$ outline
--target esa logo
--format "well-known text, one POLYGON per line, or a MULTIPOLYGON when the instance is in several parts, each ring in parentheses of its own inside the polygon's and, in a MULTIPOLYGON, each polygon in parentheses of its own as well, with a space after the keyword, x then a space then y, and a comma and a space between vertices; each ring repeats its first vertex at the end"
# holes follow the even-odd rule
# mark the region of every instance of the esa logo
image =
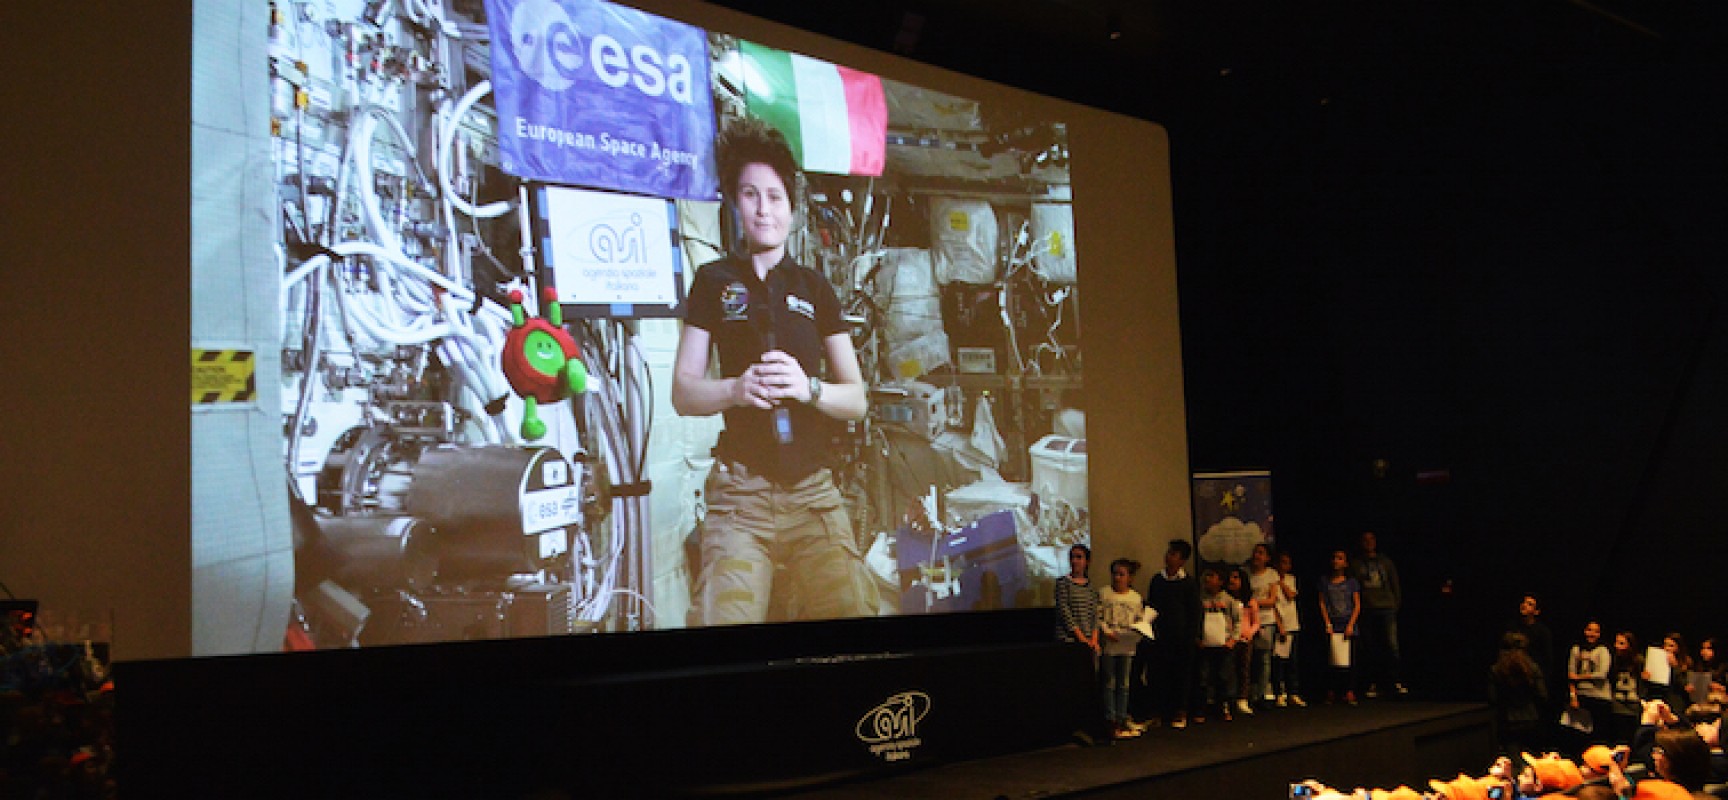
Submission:
POLYGON ((524 0, 510 15, 510 48, 521 71, 549 91, 560 92, 572 86, 584 68, 591 69, 598 81, 615 89, 630 85, 648 97, 669 96, 679 104, 690 105, 693 99, 692 67, 688 58, 679 52, 666 56, 648 44, 637 44, 628 48, 607 33, 597 33, 585 38, 572 21, 567 11, 556 0, 524 0))

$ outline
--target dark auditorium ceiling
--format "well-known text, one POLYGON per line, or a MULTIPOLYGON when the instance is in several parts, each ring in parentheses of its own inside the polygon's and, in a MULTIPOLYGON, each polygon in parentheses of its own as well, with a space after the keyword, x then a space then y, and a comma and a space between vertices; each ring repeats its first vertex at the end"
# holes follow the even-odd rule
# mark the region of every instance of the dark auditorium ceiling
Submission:
POLYGON ((1728 3, 1717 0, 1038 0, 723 0, 719 5, 947 68, 1157 122, 1169 129, 1190 456, 1194 469, 1272 468, 1281 544, 1323 549, 1370 525, 1390 532, 1411 586, 1454 581, 1470 612, 1509 615, 1519 587, 1545 593, 1544 607, 1672 616, 1604 566, 1661 553, 1676 586, 1705 585, 1728 554, 1713 496, 1728 480, 1728 267, 1728 3))
POLYGON ((909 0, 834 2, 797 0, 718 0, 717 4, 843 40, 1033 90, 1158 121, 1190 112, 1220 92, 1249 93, 1281 103, 1374 103, 1415 92, 1431 103, 1499 81, 1512 81, 1520 91, 1643 67, 1658 61, 1722 62, 1728 31, 1728 5, 1708 0, 1480 0, 1474 2, 1325 0, 909 0))

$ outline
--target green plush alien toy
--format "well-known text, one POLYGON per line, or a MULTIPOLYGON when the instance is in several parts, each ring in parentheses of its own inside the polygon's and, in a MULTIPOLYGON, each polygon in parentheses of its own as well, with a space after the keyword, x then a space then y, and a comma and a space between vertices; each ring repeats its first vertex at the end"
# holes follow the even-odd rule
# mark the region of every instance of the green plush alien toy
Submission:
POLYGON ((507 337, 502 356, 503 371, 512 388, 524 401, 525 407, 520 431, 524 439, 534 441, 544 436, 548 428, 537 412, 538 403, 554 403, 585 391, 587 373, 574 340, 562 327, 561 309, 553 289, 545 288, 542 293, 543 317, 529 319, 522 304, 524 297, 521 291, 512 291, 510 295, 513 326, 507 337))

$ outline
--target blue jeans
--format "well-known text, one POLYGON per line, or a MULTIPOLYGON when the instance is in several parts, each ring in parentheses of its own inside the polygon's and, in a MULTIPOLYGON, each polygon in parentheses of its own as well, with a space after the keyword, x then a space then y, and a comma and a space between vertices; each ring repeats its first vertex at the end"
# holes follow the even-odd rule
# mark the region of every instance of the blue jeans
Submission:
POLYGON ((1360 671, 1370 685, 1377 684, 1384 689, 1401 682, 1400 650, 1398 640, 1397 613, 1395 609, 1362 608, 1360 619, 1361 655, 1364 662, 1360 671))
POLYGON ((1263 626, 1258 632, 1252 643, 1250 680, 1248 681, 1249 687, 1246 697, 1250 702, 1258 703, 1267 695, 1271 693, 1271 688, 1273 649, 1276 641, 1276 630, 1274 626, 1263 626))
POLYGON ((1298 653, 1298 643, 1300 639, 1300 631, 1290 633, 1290 648, 1288 657, 1281 658, 1274 655, 1272 663, 1272 690, 1279 695, 1300 695, 1300 683, 1298 653))
POLYGON ((1101 656, 1102 690, 1106 718, 1113 723, 1120 723, 1128 719, 1128 705, 1132 655, 1106 655, 1101 656))
POLYGON ((1200 682, 1199 691, 1201 698, 1200 710, 1216 711, 1219 704, 1234 700, 1238 688, 1235 666, 1234 648, 1221 647, 1201 647, 1200 652, 1200 682))

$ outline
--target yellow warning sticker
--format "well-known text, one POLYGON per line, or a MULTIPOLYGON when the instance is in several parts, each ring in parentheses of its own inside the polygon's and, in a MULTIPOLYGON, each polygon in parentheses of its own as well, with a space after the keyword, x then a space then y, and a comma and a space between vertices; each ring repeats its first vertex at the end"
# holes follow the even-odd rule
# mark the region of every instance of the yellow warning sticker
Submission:
POLYGON ((970 217, 966 211, 960 210, 951 210, 948 215, 948 222, 950 230, 957 232, 967 232, 970 228, 970 217))
POLYGON ((237 350, 209 350, 196 348, 191 350, 191 402, 196 405, 251 402, 256 396, 255 360, 253 351, 237 350))

